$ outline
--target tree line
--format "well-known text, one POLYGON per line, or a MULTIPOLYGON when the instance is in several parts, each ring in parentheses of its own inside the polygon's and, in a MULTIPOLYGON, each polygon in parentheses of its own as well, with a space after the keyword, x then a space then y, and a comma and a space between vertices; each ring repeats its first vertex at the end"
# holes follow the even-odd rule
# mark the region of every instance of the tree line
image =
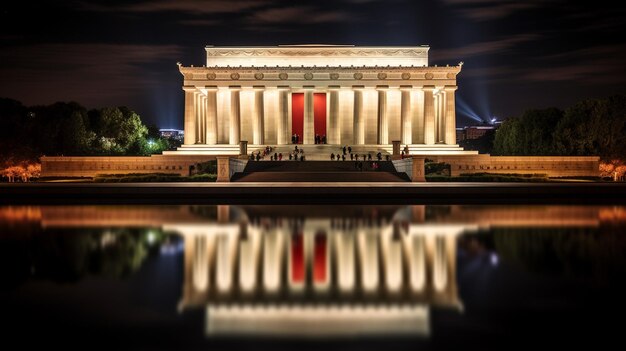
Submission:
POLYGON ((510 118, 503 122, 496 132, 493 142, 493 155, 527 155, 600 156, 603 161, 615 162, 617 160, 626 161, 626 96, 620 95, 600 99, 591 99, 580 102, 564 110, 553 108, 528 110, 518 117, 510 118))
POLYGON ((147 155, 175 147, 174 142, 160 137, 156 126, 146 126, 137 113, 126 107, 106 107, 89 110, 75 102, 59 102, 45 106, 24 106, 20 101, 0 97, 0 148, 1 162, 6 165, 15 165, 21 162, 36 162, 41 155, 51 156, 130 155, 147 155))

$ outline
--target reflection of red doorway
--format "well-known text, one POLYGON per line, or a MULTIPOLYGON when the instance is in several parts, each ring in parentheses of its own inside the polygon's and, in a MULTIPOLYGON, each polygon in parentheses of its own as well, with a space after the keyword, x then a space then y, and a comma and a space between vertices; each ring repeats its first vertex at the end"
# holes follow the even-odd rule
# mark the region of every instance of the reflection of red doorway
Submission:
POLYGON ((291 242, 291 278, 292 282, 297 283, 303 283, 305 279, 305 272, 304 241, 303 233, 299 231, 293 234, 291 242))
MULTIPOLYGON (((291 136, 295 134, 299 135, 299 143, 303 143, 303 130, 304 108, 304 93, 292 93, 292 129, 291 136)), ((326 93, 315 93, 313 101, 314 105, 314 134, 321 137, 326 135, 326 93)))
POLYGON ((327 240, 325 232, 317 232, 314 238, 314 257, 313 274, 313 278, 315 283, 326 283, 328 278, 327 275, 328 266, 327 263, 327 240))

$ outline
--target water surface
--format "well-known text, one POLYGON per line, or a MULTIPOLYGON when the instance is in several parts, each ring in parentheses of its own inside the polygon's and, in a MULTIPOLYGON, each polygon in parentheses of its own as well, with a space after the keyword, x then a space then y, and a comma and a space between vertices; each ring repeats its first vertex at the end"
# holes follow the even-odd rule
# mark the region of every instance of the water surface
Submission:
POLYGON ((420 349, 536 347, 547 343, 562 347, 591 343, 602 348, 619 339, 623 317, 626 269, 626 207, 616 206, 263 206, 176 206, 0 206, 0 304, 4 339, 29 348, 58 345, 73 349, 114 347, 118 349, 336 349, 420 349))

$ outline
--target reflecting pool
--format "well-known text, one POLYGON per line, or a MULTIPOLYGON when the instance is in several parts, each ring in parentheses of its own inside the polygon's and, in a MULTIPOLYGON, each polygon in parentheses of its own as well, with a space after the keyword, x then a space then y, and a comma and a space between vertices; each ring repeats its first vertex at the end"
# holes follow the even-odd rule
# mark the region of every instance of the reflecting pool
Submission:
POLYGON ((626 292, 626 206, 478 206, 474 205, 356 206, 256 206, 252 205, 190 206, 93 206, 0 206, 0 304, 4 340, 28 347, 62 345, 69 349, 111 347, 118 349, 322 349, 421 349, 534 347, 538 345, 577 346, 587 342, 599 348, 620 339, 622 319, 626 310, 621 300, 626 292))

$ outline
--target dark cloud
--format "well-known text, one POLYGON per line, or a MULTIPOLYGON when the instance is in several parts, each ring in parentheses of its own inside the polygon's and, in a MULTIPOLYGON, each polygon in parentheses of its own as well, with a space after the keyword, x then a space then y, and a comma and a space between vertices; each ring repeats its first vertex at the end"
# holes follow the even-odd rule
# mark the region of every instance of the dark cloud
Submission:
POLYGON ((341 11, 326 11, 310 6, 293 6, 295 7, 273 8, 257 11, 247 19, 250 23, 257 24, 297 23, 303 24, 312 24, 334 22, 345 22, 352 21, 356 19, 354 15, 350 15, 341 11))
POLYGON ((507 17, 514 13, 525 10, 536 8, 552 1, 548 0, 542 0, 538 1, 534 0, 529 1, 505 0, 440 0, 447 5, 452 7, 460 14, 465 17, 475 21, 488 21, 507 17))
POLYGON ((124 5, 106 5, 83 2, 83 9, 93 11, 135 12, 140 13, 169 12, 178 12, 196 15, 239 12, 261 6, 272 4, 272 0, 213 0, 209 1, 203 0, 178 0, 174 1, 166 0, 158 1, 145 1, 137 3, 124 5))
POLYGON ((607 84, 626 83, 626 66, 624 66, 623 59, 626 55, 626 48, 622 45, 606 45, 602 46, 593 46, 586 48, 546 56, 541 59, 541 64, 525 71, 521 78, 533 81, 552 81, 573 82, 591 84, 607 84))
POLYGON ((192 26, 217 26, 223 24, 223 20, 213 19, 184 19, 177 22, 183 25, 192 26))
POLYGON ((0 61, 4 63, 0 68, 0 72, 3 82, 0 86, 0 96, 18 97, 28 104, 46 104, 59 100, 74 100, 92 106, 112 104, 113 101, 125 101, 129 95, 134 95, 154 85, 161 84, 157 73, 141 67, 158 62, 169 61, 174 71, 176 59, 181 56, 181 48, 173 45, 154 46, 140 45, 96 44, 41 44, 13 47, 0 51, 0 61))
POLYGON ((431 58, 436 61, 463 60, 470 57, 497 54, 501 54, 505 52, 514 50, 518 45, 540 39, 539 34, 521 34, 512 37, 502 38, 496 40, 473 43, 463 46, 457 48, 441 50, 433 50, 431 53, 431 58))

